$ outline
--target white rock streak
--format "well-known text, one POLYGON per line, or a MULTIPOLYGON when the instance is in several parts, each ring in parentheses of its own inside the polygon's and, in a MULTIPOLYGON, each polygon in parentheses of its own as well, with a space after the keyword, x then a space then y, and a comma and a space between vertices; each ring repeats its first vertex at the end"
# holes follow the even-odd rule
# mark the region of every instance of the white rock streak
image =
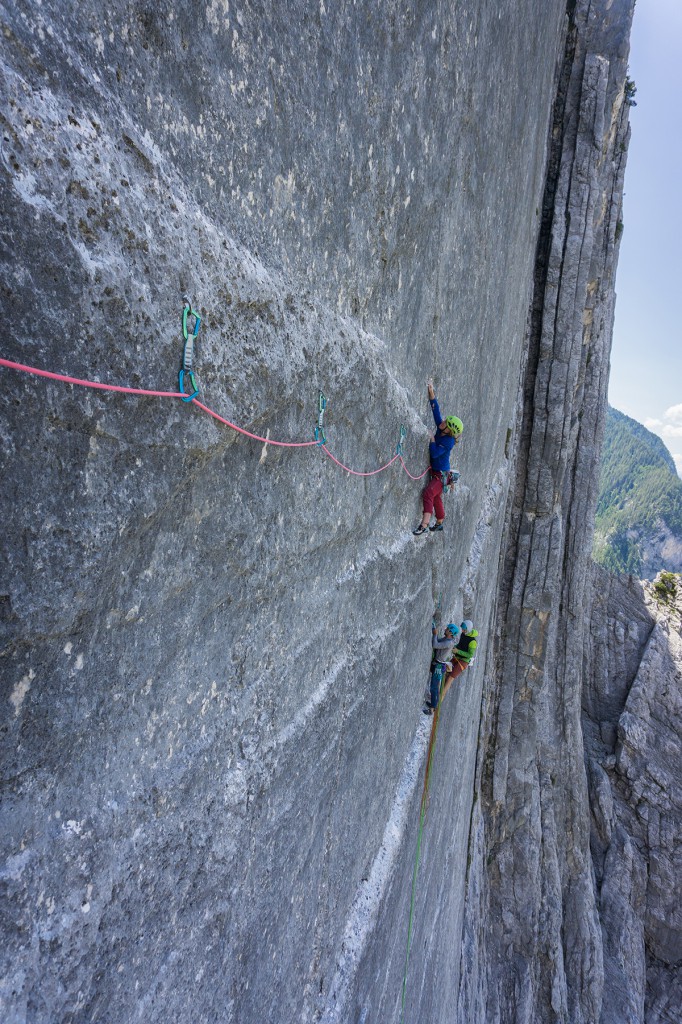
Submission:
POLYGON ((358 966, 375 929, 378 917, 400 853, 403 849, 410 807, 428 745, 431 720, 422 718, 415 734, 412 745, 400 775, 393 803, 380 845, 367 878, 361 882, 351 907, 333 980, 330 987, 329 1000, 321 1019, 321 1024, 336 1024, 347 1019, 346 1004, 358 966))

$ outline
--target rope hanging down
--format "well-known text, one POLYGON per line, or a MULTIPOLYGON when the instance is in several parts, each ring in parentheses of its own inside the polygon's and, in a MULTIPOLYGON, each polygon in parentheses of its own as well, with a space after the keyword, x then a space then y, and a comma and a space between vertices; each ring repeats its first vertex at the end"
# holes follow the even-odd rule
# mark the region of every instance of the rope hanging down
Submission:
MULTIPOLYGON (((413 480, 421 479, 428 472, 428 468, 418 476, 413 476, 407 468, 401 454, 397 454, 388 462, 377 469, 369 472, 362 472, 352 469, 341 462, 333 455, 324 442, 321 445, 319 440, 292 442, 278 441, 255 434, 230 421, 207 406, 191 394, 187 394, 183 391, 174 392, 127 387, 82 379, 37 368, 0 357, 0 365, 8 369, 74 385, 95 389, 142 396, 179 399, 192 404, 210 416, 238 433, 262 443, 280 447, 296 448, 311 447, 320 447, 327 457, 340 467, 350 474, 364 477, 376 475, 386 469, 398 459, 407 475, 413 480)), ((189 379, 197 392, 196 383, 192 374, 189 379)), ((194 338, 198 329, 195 324, 194 338)))
POLYGON ((420 814, 415 862, 413 871, 408 930, 406 955, 401 1000, 400 1024, 404 1022, 405 1001, 408 969, 412 940, 413 923, 417 878, 419 869, 422 839, 426 815, 428 807, 430 782, 441 703, 440 699, 433 716, 427 755, 424 784, 420 806, 420 814))

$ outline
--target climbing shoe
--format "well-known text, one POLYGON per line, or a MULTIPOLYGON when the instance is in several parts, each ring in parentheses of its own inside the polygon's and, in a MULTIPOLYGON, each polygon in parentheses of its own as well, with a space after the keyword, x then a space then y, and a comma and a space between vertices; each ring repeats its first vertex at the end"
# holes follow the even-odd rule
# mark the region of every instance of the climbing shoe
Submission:
POLYGON ((429 527, 430 532, 442 532, 444 528, 444 525, 441 521, 440 523, 436 522, 434 525, 429 527))
POLYGON ((418 536, 428 532, 429 528, 428 526, 424 526, 420 524, 412 531, 414 536, 418 536))
POLYGON ((429 703, 425 703, 422 710, 424 714, 429 716, 433 714, 433 710, 434 710, 431 704, 429 703))

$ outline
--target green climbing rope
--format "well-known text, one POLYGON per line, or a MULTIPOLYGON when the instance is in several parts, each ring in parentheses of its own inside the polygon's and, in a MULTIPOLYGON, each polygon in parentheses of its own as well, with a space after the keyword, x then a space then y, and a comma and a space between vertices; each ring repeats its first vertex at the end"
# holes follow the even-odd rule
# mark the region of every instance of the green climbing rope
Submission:
POLYGON ((441 703, 439 693, 439 702, 433 717, 427 755, 424 785, 421 799, 419 824, 415 862, 413 871, 405 966, 402 988, 400 1024, 404 1024, 404 1015, 407 977, 412 938, 416 885, 420 860, 422 837, 427 809, 431 774, 441 703))

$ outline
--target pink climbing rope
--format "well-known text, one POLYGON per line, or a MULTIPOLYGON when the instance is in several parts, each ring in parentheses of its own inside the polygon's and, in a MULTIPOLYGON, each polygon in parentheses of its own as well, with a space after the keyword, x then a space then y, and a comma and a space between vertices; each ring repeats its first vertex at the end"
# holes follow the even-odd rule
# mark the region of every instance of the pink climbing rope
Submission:
POLYGON ((263 437, 250 432, 236 425, 212 410, 196 399, 192 399, 192 403, 204 411, 208 414, 232 429, 252 439, 268 444, 284 447, 308 447, 317 445, 318 442, 314 440, 303 442, 282 442, 263 437))
POLYGON ((333 455, 325 445, 321 445, 322 449, 325 453, 336 465, 353 475, 361 477, 369 477, 380 473, 394 463, 400 457, 398 453, 388 462, 377 469, 369 472, 361 472, 353 470, 342 463, 333 455))
MULTIPOLYGON (((406 467, 402 454, 398 453, 389 461, 377 469, 367 472, 356 471, 339 461, 324 444, 320 445, 316 440, 301 442, 283 442, 264 437, 248 431, 231 422, 195 398, 190 402, 209 415, 238 433, 265 444, 283 447, 297 448, 319 446, 322 450, 334 463, 347 472, 358 477, 370 477, 381 473, 399 459, 406 474, 413 480, 419 480, 428 473, 428 468, 418 476, 413 476, 406 467)), ((189 397, 180 392, 159 391, 107 384, 73 377, 44 370, 9 360, 0 357, 0 366, 53 380, 94 389, 145 396, 182 399, 189 397)))
POLYGON ((182 398, 181 392, 167 392, 132 388, 84 380, 40 369, 0 358, 0 365, 10 369, 21 371, 59 381, 96 389, 158 397, 167 397, 182 398))
MULTIPOLYGON (((172 392, 133 388, 85 380, 40 369, 0 358, 0 366, 63 382, 96 389, 146 396, 176 398, 188 398, 180 392, 172 392)), ((317 442, 313 441, 303 442, 280 442, 251 433, 232 423, 194 398, 191 402, 211 416, 238 432, 253 439, 269 444, 287 447, 297 447, 314 446, 317 442)))
POLYGON ((417 476, 412 475, 406 466, 402 455, 400 455, 400 459, 403 469, 410 479, 416 481, 422 479, 429 471, 429 467, 417 476))

